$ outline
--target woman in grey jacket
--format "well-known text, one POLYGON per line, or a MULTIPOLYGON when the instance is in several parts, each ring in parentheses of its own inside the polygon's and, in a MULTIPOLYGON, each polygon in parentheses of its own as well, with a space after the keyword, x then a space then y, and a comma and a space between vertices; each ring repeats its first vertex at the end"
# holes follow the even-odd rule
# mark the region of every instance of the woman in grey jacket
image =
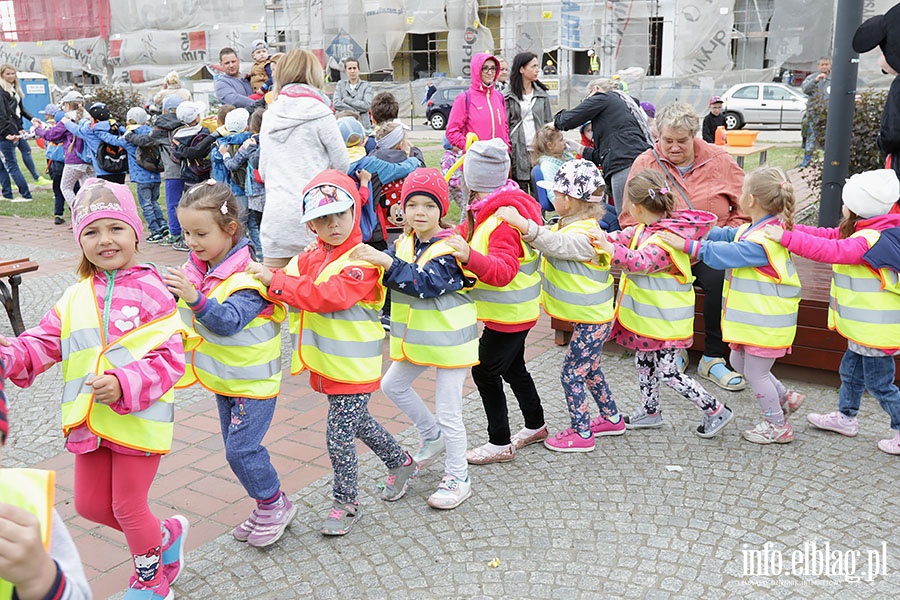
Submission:
POLYGON ((511 148, 511 178, 517 182, 522 190, 536 197, 532 181, 532 164, 530 153, 536 131, 548 123, 552 122, 553 116, 546 86, 538 80, 541 71, 537 55, 528 51, 515 55, 510 71, 509 87, 504 94, 506 102, 511 148))

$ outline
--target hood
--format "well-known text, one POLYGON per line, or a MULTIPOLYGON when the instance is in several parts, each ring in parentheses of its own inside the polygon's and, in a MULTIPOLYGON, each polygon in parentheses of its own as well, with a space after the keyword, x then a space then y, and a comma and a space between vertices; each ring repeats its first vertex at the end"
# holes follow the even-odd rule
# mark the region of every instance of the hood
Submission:
POLYGON ((373 158, 377 158, 390 163, 400 163, 408 159, 410 157, 402 150, 391 148, 389 149, 376 149, 370 154, 373 158))
POLYGON ((672 217, 666 218, 646 227, 646 233, 650 234, 665 230, 670 231, 686 239, 696 240, 706 235, 717 222, 717 217, 713 213, 696 210, 684 210, 675 212, 672 217))
POLYGON ((158 116, 155 121, 155 126, 165 130, 172 131, 183 125, 176 115, 171 113, 165 113, 158 116))
POLYGON ((182 268, 189 279, 202 293, 208 293, 213 287, 233 274, 238 272, 242 272, 251 259, 249 248, 250 240, 244 237, 239 239, 221 262, 216 265, 208 265, 205 261, 198 259, 194 253, 190 253, 188 259, 182 268))
POLYGON ((331 246, 317 237, 317 250, 325 250, 334 249, 333 257, 337 258, 363 241, 360 226, 360 218, 362 203, 358 188, 352 179, 347 175, 341 172, 329 169, 322 172, 312 179, 303 190, 303 194, 316 187, 323 185, 332 185, 348 193, 355 201, 353 214, 354 218, 353 228, 349 236, 343 243, 336 247, 331 246))
POLYGON ((863 255, 863 259, 874 269, 886 268, 900 273, 900 226, 896 226, 889 229, 882 230, 881 238, 863 255))
POLYGON ((271 138, 281 143, 285 143, 298 127, 318 119, 333 118, 334 114, 330 107, 330 103, 327 97, 320 91, 312 87, 301 84, 293 84, 284 88, 273 103, 267 109, 265 117, 265 126, 271 138))
POLYGON ((499 75, 499 60, 491 54, 485 53, 477 53, 472 57, 470 64, 471 89, 483 92, 487 90, 489 86, 484 86, 481 80, 481 71, 485 62, 492 59, 497 67, 492 84, 496 82, 499 75))
POLYGON ((536 200, 520 189, 511 179, 507 184, 479 201, 474 202, 472 206, 474 214, 476 227, 482 223, 498 209, 503 206, 511 206, 515 208, 526 218, 539 224, 543 223, 540 206, 536 200))

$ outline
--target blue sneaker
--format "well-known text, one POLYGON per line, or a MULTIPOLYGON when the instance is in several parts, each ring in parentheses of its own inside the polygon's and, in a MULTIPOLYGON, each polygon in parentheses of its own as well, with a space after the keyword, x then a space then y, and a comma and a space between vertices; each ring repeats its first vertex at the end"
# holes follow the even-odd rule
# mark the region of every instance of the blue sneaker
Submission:
POLYGON ((163 526, 168 532, 169 536, 168 543, 162 546, 162 568, 164 577, 169 583, 174 584, 178 578, 183 568, 186 539, 190 525, 187 517, 176 515, 163 522, 163 526))
POLYGON ((136 577, 132 576, 131 583, 122 600, 174 600, 174 592, 170 589, 169 584, 164 575, 161 575, 159 583, 155 586, 149 586, 138 580, 136 577))

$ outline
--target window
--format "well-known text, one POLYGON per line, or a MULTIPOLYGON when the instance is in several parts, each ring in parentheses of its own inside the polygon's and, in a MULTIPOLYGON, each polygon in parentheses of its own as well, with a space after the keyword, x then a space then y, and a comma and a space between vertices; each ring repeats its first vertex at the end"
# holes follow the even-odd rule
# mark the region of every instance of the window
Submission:
POLYGON ((742 99, 754 100, 758 99, 759 95, 759 86, 754 85, 741 88, 735 92, 732 96, 733 98, 742 99))
POLYGON ((654 76, 662 75, 663 31, 664 22, 662 17, 649 17, 649 66, 647 75, 654 76))
POLYGON ((764 91, 764 100, 781 101, 792 101, 796 99, 790 92, 779 87, 773 86, 765 86, 764 91))

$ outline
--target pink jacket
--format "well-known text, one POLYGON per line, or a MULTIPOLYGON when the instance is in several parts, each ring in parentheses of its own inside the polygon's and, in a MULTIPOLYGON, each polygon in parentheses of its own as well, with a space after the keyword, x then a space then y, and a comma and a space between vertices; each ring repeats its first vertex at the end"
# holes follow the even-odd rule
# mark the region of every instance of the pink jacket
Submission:
POLYGON ((485 86, 481 80, 481 69, 486 61, 493 60, 497 67, 494 78, 495 83, 499 73, 499 60, 488 53, 479 53, 474 55, 471 61, 471 87, 455 98, 449 117, 446 132, 447 139, 455 148, 465 149, 467 133, 474 132, 480 141, 499 137, 510 147, 507 115, 505 101, 502 93, 495 89, 493 85, 485 86))
MULTIPOLYGON (((155 268, 150 265, 138 265, 116 272, 113 282, 109 282, 106 271, 96 274, 93 281, 99 313, 104 316, 106 296, 111 298, 105 332, 107 343, 113 342, 130 330, 172 312, 175 308, 175 301, 164 285, 155 268)), ((144 410, 155 402, 179 380, 185 369, 183 345, 181 335, 177 334, 140 359, 124 367, 104 372, 116 376, 122 388, 122 398, 110 406, 115 412, 123 414, 144 410)), ((8 338, 12 345, 8 347, 0 346, 0 356, 6 365, 8 379, 21 388, 29 387, 36 377, 62 360, 61 333, 61 318, 55 305, 42 319, 40 323, 15 338, 8 338)), ((66 442, 67 449, 74 454, 84 454, 102 445, 124 454, 141 455, 145 454, 97 437, 83 425, 70 432, 66 442)))
MULTIPOLYGON (((863 256, 869 249, 868 243, 864 237, 841 238, 839 228, 819 228, 797 224, 792 231, 785 230, 781 243, 785 248, 799 256, 820 262, 834 264, 864 264, 863 256)), ((881 231, 886 229, 900 226, 900 214, 887 214, 858 221, 855 230, 870 229, 881 231)))

